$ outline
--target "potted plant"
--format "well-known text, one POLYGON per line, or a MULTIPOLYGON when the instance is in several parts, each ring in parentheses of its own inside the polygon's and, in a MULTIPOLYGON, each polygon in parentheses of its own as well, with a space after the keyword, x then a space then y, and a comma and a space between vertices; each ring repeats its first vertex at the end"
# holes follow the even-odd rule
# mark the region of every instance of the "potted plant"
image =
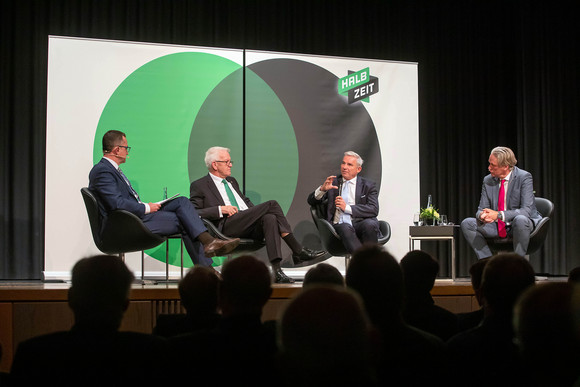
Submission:
POLYGON ((439 219, 439 215, 438 210, 431 206, 426 208, 421 208, 420 216, 423 221, 423 224, 428 225, 436 225, 437 220, 439 219))

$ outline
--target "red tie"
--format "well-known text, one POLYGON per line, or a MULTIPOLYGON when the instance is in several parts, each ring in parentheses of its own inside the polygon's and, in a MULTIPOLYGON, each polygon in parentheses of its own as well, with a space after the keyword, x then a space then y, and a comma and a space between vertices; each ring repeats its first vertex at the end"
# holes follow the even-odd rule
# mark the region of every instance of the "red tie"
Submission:
MULTIPOLYGON (((505 211, 505 193, 504 184, 505 180, 502 179, 500 182, 500 186, 498 202, 498 211, 505 211)), ((498 219, 498 233, 501 238, 505 238, 507 235, 505 226, 505 222, 499 219, 499 216, 498 219)))

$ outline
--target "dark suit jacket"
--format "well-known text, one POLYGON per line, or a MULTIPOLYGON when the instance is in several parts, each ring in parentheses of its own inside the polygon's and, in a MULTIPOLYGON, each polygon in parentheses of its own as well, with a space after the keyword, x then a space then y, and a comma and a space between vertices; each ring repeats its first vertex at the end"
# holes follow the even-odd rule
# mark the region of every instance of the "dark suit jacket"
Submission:
MULTIPOLYGON (((220 218, 218 206, 224 206, 225 204, 210 175, 209 174, 191 183, 190 190, 190 199, 201 217, 210 220, 221 232, 226 218, 225 216, 220 218)), ((230 176, 225 179, 233 186, 233 187, 238 194, 244 201, 248 207, 253 207, 254 205, 241 191, 238 183, 236 179, 230 176)))
POLYGON ((166 341, 162 338, 142 333, 87 329, 76 325, 69 331, 57 332, 32 338, 20 343, 15 355, 11 370, 15 386, 38 386, 42 385, 77 386, 157 386, 161 384, 167 370, 166 341))
POLYGON ((99 200, 101 215, 106 219, 108 212, 119 209, 126 210, 141 218, 145 215, 145 205, 139 202, 132 193, 130 188, 125 181, 118 170, 108 161, 103 158, 92 169, 89 174, 89 189, 101 199, 99 200))
MULTIPOLYGON (((356 190, 355 205, 351 206, 352 210, 352 214, 351 219, 353 224, 367 218, 372 218, 376 219, 379 210, 378 197, 378 191, 374 182, 363 177, 357 176, 356 190)), ((332 223, 336 209, 335 199, 338 195, 338 189, 332 189, 327 191, 321 200, 317 200, 314 196, 315 192, 311 193, 308 198, 308 203, 312 205, 322 204, 325 200, 328 200, 327 209, 327 220, 332 223)), ((333 180, 333 185, 339 186, 339 179, 343 178, 339 176, 333 180)))
MULTIPOLYGON (((542 218, 541 214, 537 211, 535 204, 532 175, 527 171, 514 167, 509 181, 506 199, 506 210, 504 213, 506 222, 511 222, 516 216, 521 215, 529 217, 536 225, 542 218)), ((486 207, 497 211, 498 205, 500 179, 492 177, 491 174, 484 177, 481 197, 476 217, 479 221, 480 212, 486 207)))

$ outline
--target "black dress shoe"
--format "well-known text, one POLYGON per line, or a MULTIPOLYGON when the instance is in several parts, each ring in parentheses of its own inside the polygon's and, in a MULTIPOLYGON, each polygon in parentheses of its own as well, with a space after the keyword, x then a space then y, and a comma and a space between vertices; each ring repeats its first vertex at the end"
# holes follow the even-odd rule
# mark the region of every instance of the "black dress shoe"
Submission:
POLYGON ((234 250, 238 246, 240 242, 240 238, 234 238, 232 239, 223 240, 219 239, 215 239, 210 243, 204 246, 204 252, 205 256, 209 258, 215 256, 222 256, 234 250))
POLYGON ((296 281, 295 280, 289 277, 279 268, 275 269, 274 268, 275 282, 276 283, 293 283, 296 281))
POLYGON ((292 257, 294 264, 299 264, 304 261, 309 261, 320 257, 326 254, 326 251, 315 251, 307 248, 303 248, 301 252, 297 254, 293 254, 292 257))

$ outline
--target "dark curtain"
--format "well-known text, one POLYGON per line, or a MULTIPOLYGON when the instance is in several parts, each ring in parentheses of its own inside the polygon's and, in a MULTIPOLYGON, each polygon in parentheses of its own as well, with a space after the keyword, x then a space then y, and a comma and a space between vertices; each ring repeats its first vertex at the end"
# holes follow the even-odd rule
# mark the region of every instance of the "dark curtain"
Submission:
MULTIPOLYGON (((47 55, 48 35, 56 35, 206 46, 226 47, 419 62, 419 80, 421 197, 423 206, 428 194, 433 195, 435 205, 455 223, 475 213, 490 150, 497 145, 509 146, 515 151, 519 166, 533 173, 536 195, 552 199, 556 208, 547 241, 542 250, 530 258, 538 274, 566 275, 571 268, 580 265, 580 243, 574 231, 578 227, 580 178, 579 133, 578 28, 573 5, 558 1, 542 3, 522 1, 316 1, 78 0, 2 1, 0 16, 0 123, 0 279, 40 279, 44 260, 44 203, 47 55)), ((458 232, 459 276, 466 276, 475 257, 458 232)), ((448 247, 443 243, 423 243, 424 248, 441 259, 441 275, 448 275, 448 247)))

